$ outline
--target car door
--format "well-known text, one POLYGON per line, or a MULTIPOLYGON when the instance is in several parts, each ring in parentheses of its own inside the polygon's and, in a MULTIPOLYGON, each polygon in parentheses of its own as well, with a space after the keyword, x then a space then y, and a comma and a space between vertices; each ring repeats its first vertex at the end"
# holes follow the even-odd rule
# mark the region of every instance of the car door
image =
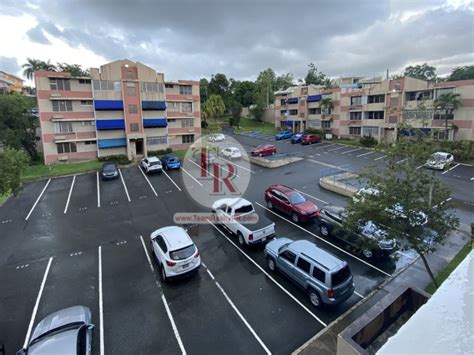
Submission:
POLYGON ((282 211, 290 215, 293 213, 293 207, 291 204, 289 199, 284 193, 280 192, 281 198, 282 211))
POLYGON ((293 278, 297 284, 298 283, 301 287, 306 287, 307 280, 310 276, 311 264, 309 261, 300 255, 299 255, 297 260, 296 263, 296 267, 294 267, 293 271, 294 273, 293 278))
POLYGON ((279 191, 272 189, 270 193, 272 203, 274 207, 275 208, 281 211, 284 211, 283 202, 281 197, 281 193, 279 191))
POLYGON ((147 159, 143 159, 141 163, 142 167, 146 169, 148 162, 148 160, 147 159))
POLYGON ((167 247, 162 236, 158 235, 154 240, 153 247, 155 255, 158 260, 159 264, 163 263, 165 259, 165 255, 167 251, 167 247))
POLYGON ((277 268, 282 272, 288 276, 288 277, 293 278, 294 271, 295 265, 294 265, 296 258, 296 254, 287 249, 280 253, 280 254, 277 260, 277 268))

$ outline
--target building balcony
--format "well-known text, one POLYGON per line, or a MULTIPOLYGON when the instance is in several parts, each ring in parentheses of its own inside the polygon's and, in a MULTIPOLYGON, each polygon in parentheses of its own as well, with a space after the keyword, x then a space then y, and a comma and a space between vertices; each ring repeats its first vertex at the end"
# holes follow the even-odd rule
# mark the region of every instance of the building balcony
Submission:
POLYGON ((349 110, 352 111, 362 111, 363 109, 363 105, 361 104, 359 105, 350 105, 349 110))
POLYGON ((348 125, 360 125, 362 124, 362 120, 349 120, 348 123, 348 125))

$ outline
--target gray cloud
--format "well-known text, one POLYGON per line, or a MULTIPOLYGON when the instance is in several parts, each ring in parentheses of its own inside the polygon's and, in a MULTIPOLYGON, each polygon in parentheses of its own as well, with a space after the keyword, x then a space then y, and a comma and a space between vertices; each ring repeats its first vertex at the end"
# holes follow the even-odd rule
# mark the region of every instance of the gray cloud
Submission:
POLYGON ((46 38, 46 37, 43 33, 42 27, 40 26, 36 26, 28 31, 26 34, 31 41, 41 44, 48 45, 52 43, 46 38))
POLYGON ((21 68, 18 64, 17 60, 15 58, 0 56, 0 70, 14 75, 18 75, 21 70, 21 68))

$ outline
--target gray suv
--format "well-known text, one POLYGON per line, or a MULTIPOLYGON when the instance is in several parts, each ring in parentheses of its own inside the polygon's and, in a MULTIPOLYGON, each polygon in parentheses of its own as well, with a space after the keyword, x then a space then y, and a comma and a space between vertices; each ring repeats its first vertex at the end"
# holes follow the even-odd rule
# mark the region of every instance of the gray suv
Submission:
POLYGON ((271 271, 278 270, 284 274, 303 289, 307 291, 310 301, 314 306, 319 307, 324 304, 331 305, 335 305, 343 302, 349 298, 353 293, 355 289, 351 272, 347 263, 333 255, 317 247, 315 244, 305 240, 294 241, 287 238, 277 238, 267 244, 265 248, 265 256, 267 260, 267 266, 271 271))

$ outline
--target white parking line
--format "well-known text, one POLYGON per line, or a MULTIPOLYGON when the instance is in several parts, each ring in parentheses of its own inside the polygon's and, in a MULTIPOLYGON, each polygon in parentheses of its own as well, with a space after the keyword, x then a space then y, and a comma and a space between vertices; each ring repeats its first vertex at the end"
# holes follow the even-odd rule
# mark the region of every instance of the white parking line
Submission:
POLYGON ((204 185, 200 182, 193 176, 187 171, 183 168, 181 167, 180 169, 190 177, 198 184, 202 187, 204 185))
POLYGON ((104 351, 105 347, 104 342, 104 327, 103 306, 103 299, 102 278, 102 259, 101 246, 99 246, 98 249, 98 266, 99 298, 99 314, 100 320, 99 318, 100 324, 100 355, 104 355, 104 351))
POLYGON ((98 208, 102 207, 100 205, 100 189, 99 176, 99 172, 97 172, 97 200, 98 208))
POLYGON ((386 157, 386 155, 383 155, 379 157, 374 159, 374 161, 376 161, 382 159, 386 157))
POLYGON ((437 208, 439 205, 443 205, 443 204, 452 200, 452 197, 450 197, 445 200, 436 205, 433 206, 433 208, 437 208))
POLYGON ((44 193, 46 189, 51 181, 51 179, 49 179, 38 197, 28 214, 25 219, 26 220, 28 220, 33 211, 44 193))
POLYGON ((410 258, 408 259, 413 259, 413 257, 398 250, 397 249, 396 253, 405 257, 410 258))
POLYGON ((366 153, 365 153, 355 156, 358 157, 362 157, 373 153, 375 153, 371 151, 366 153))
POLYGON ((445 174, 458 167, 459 166, 461 165, 459 163, 455 165, 449 169, 441 173, 444 174, 445 174))
POLYGON ((327 324, 322 321, 294 296, 279 283, 267 272, 257 263, 244 252, 232 241, 220 230, 211 222, 208 219, 208 223, 210 224, 223 236, 241 253, 250 261, 262 272, 272 281, 284 292, 299 305, 311 316, 326 328, 327 324))
POLYGON ((309 197, 321 202, 325 204, 329 204, 329 202, 327 202, 316 197, 306 193, 299 190, 295 190, 298 192, 309 197))
POLYGON ((333 149, 327 151, 327 152, 331 152, 346 148, 345 146, 343 146, 333 149))
POLYGON ((128 190, 126 186, 125 182, 123 178, 123 176, 121 172, 121 169, 119 169, 119 171, 120 177, 124 187, 128 201, 131 202, 130 196, 129 195, 128 190))
POLYGON ((180 187, 172 180, 174 179, 171 179, 171 178, 164 170, 162 171, 165 176, 170 180, 179 191, 182 191, 180 187))
POLYGON ((417 167, 416 166, 416 170, 417 170, 423 167, 423 165, 424 167, 426 163, 425 163, 421 165, 417 167))
POLYGON ((365 297, 363 295, 356 291, 354 291, 354 295, 355 294, 359 297, 363 299, 365 297))
POLYGON ((66 204, 64 211, 64 214, 66 214, 68 209, 68 204, 69 206, 70 199, 73 189, 75 181, 76 176, 74 174, 73 178, 69 192, 66 204))
POLYGON ((340 153, 342 154, 346 154, 357 151, 364 149, 362 148, 358 148, 354 149, 340 153))
POLYGON ((50 268, 53 258, 54 257, 50 257, 44 274, 36 300, 33 310, 32 314, 28 328, 24 344, 23 349, 26 349, 28 344, 35 318, 38 310, 39 304, 45 285, 50 268))
POLYGON ((255 172, 249 169, 237 164, 236 163, 226 159, 222 157, 219 158, 234 165, 253 174, 257 174, 255 172))
POLYGON ((159 290, 160 290, 162 301, 166 310, 169 319, 176 339, 183 355, 186 355, 186 351, 182 342, 182 340, 171 312, 167 301, 165 296, 159 283, 156 279, 156 275, 155 270, 151 261, 148 251, 146 247, 142 236, 140 236, 140 239, 147 259, 152 272, 155 276, 155 283, 159 290))
MULTIPOLYGON (((204 169, 199 165, 193 161, 189 159, 188 160, 189 162, 195 165, 201 170, 206 170, 204 169)), ((207 170, 207 174, 208 174, 214 178, 218 180, 220 180, 220 179, 208 171, 207 170)))
POLYGON ((405 162, 404 161, 408 160, 408 158, 407 158, 400 160, 395 163, 398 164, 405 162))
POLYGON ((333 247, 357 260, 374 269, 385 275, 390 277, 391 275, 380 269, 376 267, 364 260, 352 254, 347 251, 328 241, 324 239, 312 232, 292 222, 281 216, 257 202, 255 202, 257 205, 275 215, 286 222, 291 224, 305 232, 322 241, 332 246, 333 247))
POLYGON ((148 183, 150 187, 155 195, 155 196, 159 196, 158 195, 148 178, 143 171, 138 165, 137 167, 138 169, 142 174, 145 179, 148 183))
POLYGON ((206 270, 211 278, 219 289, 227 301, 237 314, 242 321, 246 326, 265 351, 267 354, 271 354, 270 350, 268 348, 256 333, 254 330, 243 316, 227 294, 221 286, 218 281, 216 281, 214 277, 208 268, 203 264, 202 265, 206 270))

